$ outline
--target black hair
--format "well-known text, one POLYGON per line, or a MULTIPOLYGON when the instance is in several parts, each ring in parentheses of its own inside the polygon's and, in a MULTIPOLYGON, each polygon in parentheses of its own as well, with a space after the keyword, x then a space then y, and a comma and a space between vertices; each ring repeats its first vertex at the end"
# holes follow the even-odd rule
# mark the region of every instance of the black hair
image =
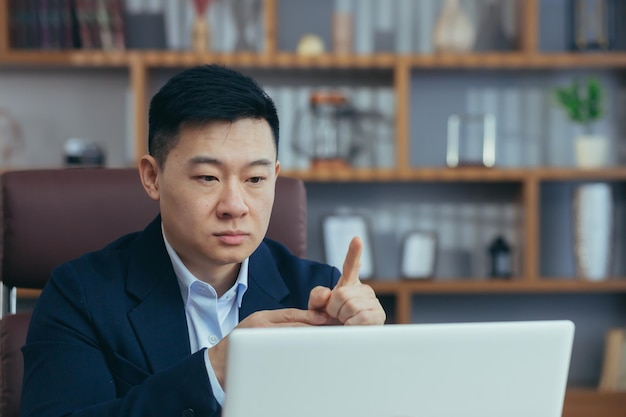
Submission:
POLYGON ((185 124, 201 124, 217 120, 234 122, 245 118, 262 119, 267 121, 272 131, 277 152, 279 139, 279 122, 274 102, 252 78, 232 69, 218 65, 204 65, 184 70, 171 78, 153 97, 150 103, 149 118, 148 151, 162 167, 169 152, 177 143, 181 127, 185 124))

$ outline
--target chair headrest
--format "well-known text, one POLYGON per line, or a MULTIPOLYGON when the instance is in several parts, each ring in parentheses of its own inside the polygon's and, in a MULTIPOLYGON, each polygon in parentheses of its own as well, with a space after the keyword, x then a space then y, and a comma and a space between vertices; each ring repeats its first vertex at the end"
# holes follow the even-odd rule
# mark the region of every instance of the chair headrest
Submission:
MULTIPOLYGON (((23 288, 43 288, 52 270, 61 263, 102 247, 125 234, 141 230, 158 214, 159 204, 149 198, 142 187, 137 169, 133 168, 116 169, 106 168, 72 168, 13 171, 4 172, 0 177, 1 197, 1 271, 3 284, 23 288)), ((279 177, 276 187, 276 198, 267 236, 281 242, 297 255, 304 256, 306 249, 306 194, 303 182, 292 178, 279 177)))

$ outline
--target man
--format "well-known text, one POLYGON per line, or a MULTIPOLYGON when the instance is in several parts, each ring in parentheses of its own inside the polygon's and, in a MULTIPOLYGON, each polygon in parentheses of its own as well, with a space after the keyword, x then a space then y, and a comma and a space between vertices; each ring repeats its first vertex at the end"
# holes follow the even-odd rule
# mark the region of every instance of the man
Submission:
POLYGON ((54 271, 35 308, 24 350, 25 374, 21 409, 23 416, 220 416, 223 398, 228 333, 235 327, 305 326, 335 324, 352 325, 384 324, 385 314, 372 289, 357 280, 361 243, 357 238, 351 243, 341 277, 336 268, 294 257, 284 246, 264 238, 273 205, 275 182, 280 170, 277 154, 279 125, 274 104, 252 79, 220 66, 204 66, 186 70, 171 79, 151 100, 149 119, 149 154, 140 159, 139 174, 148 196, 159 201, 160 214, 144 231, 123 237, 103 249, 60 266, 54 271))

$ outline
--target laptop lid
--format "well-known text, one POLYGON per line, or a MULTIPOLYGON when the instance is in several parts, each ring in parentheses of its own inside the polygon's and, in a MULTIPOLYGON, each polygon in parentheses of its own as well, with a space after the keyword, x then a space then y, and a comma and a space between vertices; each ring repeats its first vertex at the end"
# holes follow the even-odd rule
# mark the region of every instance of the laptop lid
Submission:
POLYGON ((368 326, 346 327, 339 326, 295 328, 237 329, 230 334, 223 417, 503 417, 561 417, 575 325, 569 321, 535 321, 531 322, 512 322, 368 326))

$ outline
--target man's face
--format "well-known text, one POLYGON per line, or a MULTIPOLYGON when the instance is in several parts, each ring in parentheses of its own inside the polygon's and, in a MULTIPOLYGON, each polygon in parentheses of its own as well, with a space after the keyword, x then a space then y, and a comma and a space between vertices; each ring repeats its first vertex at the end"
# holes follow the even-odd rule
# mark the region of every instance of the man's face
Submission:
POLYGON ((149 159, 156 171, 155 190, 147 192, 154 198, 159 200, 165 236, 190 271, 198 278, 208 280, 227 275, 256 249, 264 237, 268 226, 274 199, 275 183, 279 170, 271 127, 265 120, 243 119, 232 123, 216 121, 199 126, 181 128, 178 143, 170 151, 163 166, 159 168, 153 159, 149 159))

